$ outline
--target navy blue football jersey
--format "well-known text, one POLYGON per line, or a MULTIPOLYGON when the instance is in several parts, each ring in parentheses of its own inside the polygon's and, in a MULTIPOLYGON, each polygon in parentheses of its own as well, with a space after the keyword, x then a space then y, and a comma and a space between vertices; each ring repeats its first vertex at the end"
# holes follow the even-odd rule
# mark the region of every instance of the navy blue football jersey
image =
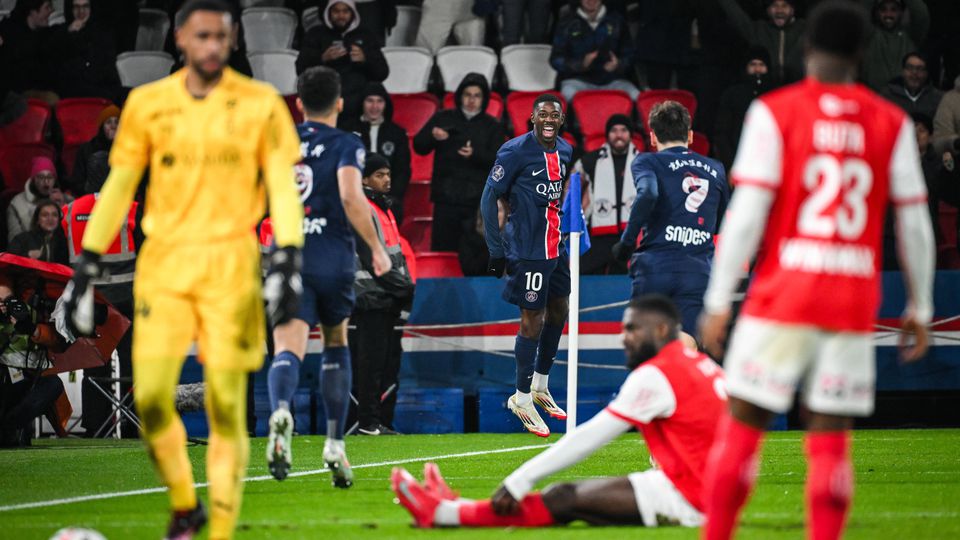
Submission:
POLYGON ((655 153, 639 154, 630 166, 639 193, 642 182, 651 181, 651 174, 656 178, 658 196, 655 205, 645 222, 643 238, 634 264, 640 264, 639 272, 693 272, 709 274, 714 250, 714 238, 729 197, 729 190, 724 168, 720 162, 693 152, 683 147, 674 147, 655 153))
POLYGON ((557 138, 554 151, 547 151, 538 142, 532 131, 503 143, 497 154, 496 161, 487 179, 487 184, 501 197, 509 197, 509 215, 503 240, 506 256, 513 259, 543 260, 557 258, 563 249, 560 230, 561 202, 563 182, 572 154, 572 146, 561 138, 557 138))
POLYGON ((302 162, 295 167, 297 182, 304 208, 304 274, 332 276, 355 272, 355 246, 354 233, 343 208, 338 185, 337 170, 343 167, 355 167, 362 172, 365 159, 365 148, 358 136, 318 123, 308 121, 298 126, 302 162))

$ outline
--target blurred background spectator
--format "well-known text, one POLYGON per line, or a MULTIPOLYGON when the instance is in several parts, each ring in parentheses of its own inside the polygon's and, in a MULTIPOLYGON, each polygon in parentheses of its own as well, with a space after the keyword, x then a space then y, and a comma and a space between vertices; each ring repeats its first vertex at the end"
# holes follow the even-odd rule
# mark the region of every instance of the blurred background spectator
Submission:
POLYGON ((49 27, 50 16, 53 12, 52 2, 48 0, 19 0, 9 17, 0 23, 0 72, 11 90, 24 93, 30 97, 37 97, 52 104, 57 101, 56 91, 59 86, 57 68, 60 53, 56 32, 49 27))
POLYGON ((771 62, 769 66, 776 85, 798 81, 803 77, 804 69, 802 56, 803 52, 803 35, 805 27, 805 21, 796 17, 796 0, 764 0, 766 18, 762 19, 752 19, 736 0, 718 0, 736 31, 749 43, 763 46, 768 52, 771 62))
POLYGON ((725 169, 730 170, 738 146, 744 118, 749 105, 756 97, 772 88, 771 77, 769 73, 770 57, 766 49, 761 46, 753 46, 749 50, 739 82, 728 88, 722 94, 714 132, 713 144, 714 154, 724 165, 725 169))
MULTIPOLYGON (((926 6, 922 0, 873 0, 872 15, 874 30, 870 37, 861 68, 860 78, 873 90, 880 92, 891 79, 899 75, 902 69, 901 60, 912 51, 916 51, 926 38, 930 23, 930 17, 926 6), (905 17, 905 10, 909 12, 909 17, 905 17), (908 26, 904 28, 906 21, 908 26)), ((866 5, 872 0, 862 0, 866 5)))
POLYGON ((919 114, 925 116, 928 120, 933 118, 943 96, 943 92, 935 88, 930 84, 926 59, 920 54, 912 51, 903 57, 901 75, 889 81, 880 94, 899 106, 910 115, 919 114))
POLYGON ((341 78, 341 89, 345 107, 340 117, 355 118, 362 113, 362 91, 368 82, 382 82, 389 74, 389 68, 381 51, 380 41, 369 31, 361 27, 361 19, 353 0, 337 0, 329 3, 323 13, 323 23, 312 28, 305 34, 296 65, 298 75, 310 67, 321 65, 337 70, 341 78))
POLYGON ((478 73, 468 73, 460 83, 455 94, 456 107, 436 112, 413 138, 414 151, 423 156, 435 151, 431 188, 431 199, 434 203, 432 230, 432 251, 458 251, 461 236, 466 230, 473 227, 485 181, 496 157, 496 152, 505 138, 503 127, 496 119, 484 112, 490 100, 490 90, 486 78, 478 73))
POLYGON ((458 45, 483 45, 486 28, 485 20, 473 12, 474 0, 423 0, 420 23, 415 46, 427 48, 434 54, 446 44, 452 33, 458 45))
POLYGON ((574 165, 574 170, 581 172, 584 188, 581 192, 584 212, 588 220, 591 248, 581 257, 581 273, 586 274, 625 274, 627 270, 626 263, 614 259, 611 250, 614 244, 618 242, 623 231, 626 227, 636 191, 630 165, 639 152, 632 141, 634 130, 631 119, 627 115, 615 114, 606 121, 606 140, 602 147, 586 154, 574 165))
POLYGON ((503 0, 502 23, 502 44, 506 46, 518 44, 522 42, 526 44, 540 44, 549 42, 550 0, 503 0))
POLYGON ((369 82, 362 93, 362 114, 357 118, 342 118, 343 129, 357 133, 361 138, 367 150, 381 155, 389 161, 391 173, 390 194, 393 204, 391 208, 399 224, 403 220, 403 200, 411 176, 409 140, 405 130, 393 121, 393 102, 383 85, 377 82, 369 82))
POLYGON ((116 65, 116 38, 107 26, 104 18, 99 12, 93 10, 92 0, 73 0, 67 2, 68 10, 65 24, 55 27, 61 42, 58 47, 58 54, 60 65, 57 76, 59 85, 58 90, 60 97, 101 97, 117 102, 121 97, 121 84, 116 65))
POLYGON ((105 108, 99 115, 97 119, 98 129, 94 138, 80 146, 77 151, 72 176, 67 186, 76 197, 99 191, 109 172, 109 152, 116 134, 120 115, 120 109, 112 105, 105 108))
POLYGON ((658 0, 639 0, 639 26, 636 38, 636 61, 642 65, 645 72, 647 86, 654 89, 665 89, 673 87, 672 82, 676 82, 675 87, 687 89, 695 87, 695 82, 697 57, 693 47, 698 44, 692 32, 694 28, 694 18, 681 11, 679 2, 665 2, 658 0))
POLYGON ((550 61, 560 78, 560 89, 565 101, 570 102, 578 91, 590 89, 605 89, 626 91, 634 101, 640 92, 630 80, 634 55, 633 43, 623 16, 603 5, 603 0, 580 0, 578 8, 558 22, 554 38, 550 61))
MULTIPOLYGON (((382 47, 385 42, 386 36, 396 25, 397 17, 396 0, 355 0, 355 7, 363 28, 367 30, 377 38, 382 47)), ((325 10, 330 0, 302 0, 304 3, 319 7, 321 13, 325 10)), ((287 6, 299 11, 296 6, 290 5, 295 2, 287 2, 287 6)))
POLYGON ((30 229, 15 236, 10 243, 9 250, 13 254, 46 262, 68 265, 70 263, 66 238, 60 225, 62 217, 60 206, 47 198, 38 202, 30 224, 30 229))
POLYGON ((7 227, 8 241, 12 241, 18 234, 30 230, 33 216, 39 201, 43 199, 52 199, 57 205, 62 206, 65 202, 63 194, 57 186, 57 174, 53 162, 47 157, 35 157, 32 162, 30 178, 26 182, 24 191, 16 195, 11 201, 7 211, 7 227))
POLYGON ((952 151, 955 157, 960 151, 960 75, 955 79, 953 89, 945 93, 936 112, 934 119, 933 141, 934 147, 938 152, 952 151))

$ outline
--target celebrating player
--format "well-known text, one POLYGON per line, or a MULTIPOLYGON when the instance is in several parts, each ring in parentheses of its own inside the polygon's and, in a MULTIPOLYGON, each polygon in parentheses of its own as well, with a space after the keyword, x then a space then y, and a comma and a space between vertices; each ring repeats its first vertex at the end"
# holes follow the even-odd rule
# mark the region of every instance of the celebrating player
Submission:
POLYGON ((880 299, 879 264, 885 209, 891 203, 896 207, 897 239, 906 277, 907 307, 903 315, 903 359, 918 360, 927 349, 927 325, 932 314, 933 237, 926 202, 926 191, 912 121, 899 109, 854 82, 869 22, 856 4, 829 1, 817 5, 807 25, 806 80, 760 97, 749 109, 732 175, 737 186, 705 299, 705 315, 701 328, 703 343, 711 353, 720 355, 730 314, 731 296, 742 269, 763 241, 753 280, 726 358, 730 411, 718 430, 707 473, 705 500, 707 518, 704 539, 729 539, 755 480, 758 444, 772 416, 789 410, 797 387, 802 385, 804 405, 810 412, 805 443, 808 465, 806 497, 809 538, 832 539, 841 537, 853 490, 849 432, 853 417, 870 415, 874 406, 875 360, 871 334, 880 299), (915 344, 908 346, 907 335, 915 334, 915 344))
POLYGON ((296 133, 287 107, 271 86, 251 80, 225 67, 233 40, 230 8, 219 0, 190 0, 177 15, 176 42, 185 55, 185 68, 159 81, 134 89, 126 102, 110 157, 111 170, 83 239, 83 252, 64 294, 67 318, 80 334, 89 335, 93 331, 91 281, 102 276, 102 255, 116 236, 146 167, 151 168, 143 226, 147 238, 138 256, 135 283, 135 317, 133 349, 134 397, 142 424, 142 435, 163 484, 168 487, 173 515, 166 538, 189 539, 206 523, 206 514, 195 493, 184 427, 174 407, 174 392, 185 356, 194 340, 198 345, 198 357, 203 363, 210 434, 206 467, 211 505, 210 539, 231 539, 240 508, 242 487, 249 452, 245 414, 247 375, 263 363, 264 322, 263 299, 267 298, 270 319, 281 322, 295 315, 299 296, 299 264, 302 241, 302 207, 297 197, 292 168, 299 158, 296 133), (274 290, 261 294, 258 243, 253 231, 265 208, 265 185, 279 248, 271 258, 269 278, 274 290))
POLYGON ((352 226, 371 249, 374 272, 379 276, 390 270, 391 263, 383 245, 379 242, 362 185, 365 150, 358 136, 334 128, 343 106, 338 73, 326 67, 313 67, 299 76, 297 105, 303 112, 307 122, 298 126, 302 163, 296 166, 297 179, 304 207, 305 261, 303 268, 304 298, 293 319, 274 328, 275 355, 268 374, 269 396, 273 412, 270 418, 267 457, 269 470, 276 479, 283 480, 290 470, 293 421, 289 408, 298 384, 300 364, 306 353, 310 328, 320 323, 324 339, 320 376, 321 393, 327 418, 327 434, 322 457, 331 471, 334 487, 350 488, 353 476, 345 451, 344 435, 352 378, 350 351, 347 344, 347 321, 353 309, 356 253, 352 226))
POLYGON ((550 431, 533 404, 537 403, 552 417, 566 420, 566 414, 555 402, 548 389, 548 379, 569 310, 570 278, 567 254, 560 235, 560 206, 564 176, 572 155, 572 147, 558 135, 564 120, 564 113, 557 97, 545 93, 534 101, 531 119, 534 127, 532 131, 504 143, 499 150, 482 195, 481 208, 490 258, 489 273, 498 278, 506 272, 508 277, 503 294, 503 299, 521 308, 521 322, 514 348, 517 366, 516 393, 507 400, 508 409, 519 418, 527 430, 541 437, 549 437, 550 431), (498 198, 509 199, 509 214, 505 234, 501 236, 498 217, 498 198))
POLYGON ((688 150, 692 137, 690 114, 681 104, 674 101, 666 101, 655 106, 649 115, 650 137, 658 153, 642 153, 630 165, 637 193, 632 206, 628 225, 619 241, 612 249, 614 257, 625 262, 632 255, 639 231, 644 228, 643 240, 630 265, 633 297, 651 293, 665 294, 675 301, 682 314, 682 328, 687 333, 693 334, 701 311, 714 251, 713 239, 728 199, 727 179, 722 163, 688 150))
POLYGON ((694 527, 702 524, 702 476, 713 435, 725 406, 722 370, 711 358, 686 347, 678 337, 680 315, 674 304, 665 296, 651 295, 633 299, 624 314, 622 334, 627 366, 632 370, 614 401, 604 410, 508 476, 491 500, 475 501, 456 498, 443 481, 435 464, 425 466, 425 486, 421 486, 407 471, 395 467, 391 477, 393 490, 420 527, 470 527, 545 526, 583 520, 595 525, 641 524, 651 527, 664 523, 694 527), (551 485, 542 492, 530 492, 535 483, 584 459, 632 427, 641 431, 657 467, 623 477, 599 479, 551 485))

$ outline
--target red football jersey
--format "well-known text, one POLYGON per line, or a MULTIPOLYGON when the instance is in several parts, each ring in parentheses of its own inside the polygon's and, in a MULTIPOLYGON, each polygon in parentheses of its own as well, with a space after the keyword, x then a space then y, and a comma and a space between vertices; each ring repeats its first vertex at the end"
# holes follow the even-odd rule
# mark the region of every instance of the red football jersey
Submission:
POLYGON ((833 331, 871 331, 879 305, 882 234, 887 204, 914 204, 926 201, 926 191, 912 122, 900 109, 860 85, 825 84, 811 78, 759 97, 749 109, 732 175, 734 183, 756 185, 775 192, 752 281, 742 313, 779 322, 811 325, 833 331))
POLYGON ((635 425, 641 431, 653 459, 671 482, 690 504, 703 512, 701 496, 704 471, 718 421, 726 408, 726 397, 723 372, 719 365, 704 354, 687 348, 677 339, 666 346, 653 358, 636 369, 624 384, 619 395, 606 409, 609 413, 635 425))

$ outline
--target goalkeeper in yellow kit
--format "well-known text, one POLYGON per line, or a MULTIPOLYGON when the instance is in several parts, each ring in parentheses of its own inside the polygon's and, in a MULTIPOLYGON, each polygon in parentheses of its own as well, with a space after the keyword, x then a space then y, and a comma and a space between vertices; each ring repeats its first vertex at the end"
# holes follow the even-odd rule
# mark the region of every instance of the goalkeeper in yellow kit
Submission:
POLYGON ((84 252, 64 293, 68 319, 80 335, 93 331, 91 280, 101 275, 100 258, 117 234, 146 166, 151 171, 142 226, 147 238, 139 254, 134 286, 135 306, 133 365, 135 403, 143 423, 142 435, 162 482, 168 487, 173 513, 167 538, 190 539, 206 523, 206 514, 195 493, 191 468, 185 449, 185 429, 174 408, 174 392, 185 356, 195 341, 203 364, 210 433, 207 461, 210 503, 210 539, 232 538, 238 516, 249 447, 245 423, 247 374, 261 366, 264 356, 264 297, 272 324, 284 323, 296 313, 301 289, 299 273, 303 212, 292 169, 299 158, 299 140, 287 107, 271 86, 248 79, 226 67, 233 37, 230 9, 219 0, 190 0, 177 15, 176 41, 185 58, 185 68, 159 81, 134 89, 125 106, 109 159, 112 168, 83 239, 84 252), (254 230, 264 211, 267 194, 278 248, 271 257, 271 269, 261 294, 258 242, 254 230))

